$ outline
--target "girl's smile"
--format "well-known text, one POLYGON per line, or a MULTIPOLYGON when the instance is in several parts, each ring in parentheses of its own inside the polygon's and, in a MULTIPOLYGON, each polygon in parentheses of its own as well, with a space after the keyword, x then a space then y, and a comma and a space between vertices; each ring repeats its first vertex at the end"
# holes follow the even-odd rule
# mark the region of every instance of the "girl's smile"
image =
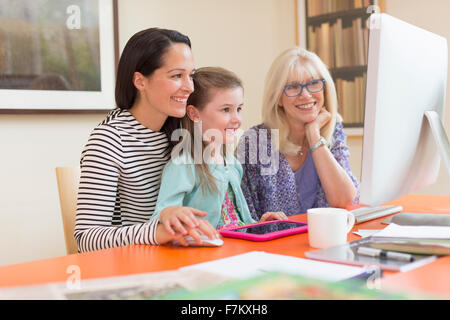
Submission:
POLYGON ((238 87, 237 88, 212 90, 212 98, 210 102, 206 104, 203 109, 198 111, 198 118, 202 123, 202 134, 211 129, 217 130, 221 135, 222 144, 232 144, 234 141, 236 130, 240 128, 242 121, 241 114, 240 114, 243 104, 243 92, 242 88, 238 87))

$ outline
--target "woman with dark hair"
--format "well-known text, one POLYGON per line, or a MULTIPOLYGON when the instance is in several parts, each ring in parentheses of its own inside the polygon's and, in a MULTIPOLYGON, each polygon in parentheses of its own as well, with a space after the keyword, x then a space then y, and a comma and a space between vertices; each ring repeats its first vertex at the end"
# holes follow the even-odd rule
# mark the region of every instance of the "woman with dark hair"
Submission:
POLYGON ((208 221, 197 217, 204 217, 206 213, 192 208, 184 207, 167 207, 161 213, 161 223, 150 220, 156 204, 160 186, 160 179, 163 168, 170 158, 171 148, 170 140, 171 132, 180 126, 180 119, 185 115, 187 98, 193 90, 192 76, 194 71, 194 65, 190 41, 188 37, 176 31, 156 28, 151 28, 137 33, 130 38, 123 51, 118 66, 115 97, 117 106, 92 132, 81 156, 81 174, 78 195, 75 235, 79 252, 103 249, 131 244, 162 244, 175 240, 187 246, 184 236, 190 234, 199 244, 202 233, 212 239, 218 236, 208 221))

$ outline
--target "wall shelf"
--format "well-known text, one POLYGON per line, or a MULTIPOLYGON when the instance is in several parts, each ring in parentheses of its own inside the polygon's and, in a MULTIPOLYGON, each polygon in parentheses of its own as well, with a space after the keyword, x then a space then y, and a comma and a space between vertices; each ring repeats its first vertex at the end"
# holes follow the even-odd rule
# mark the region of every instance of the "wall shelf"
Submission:
POLYGON ((306 22, 309 24, 320 24, 320 23, 333 21, 339 18, 352 18, 364 16, 367 18, 369 15, 366 8, 356 8, 358 9, 353 9, 344 11, 340 11, 316 16, 308 17, 306 17, 306 22))
POLYGON ((378 6, 378 12, 384 12, 384 0, 329 0, 305 0, 304 5, 305 18, 301 20, 305 23, 306 43, 307 49, 316 53, 328 67, 335 83, 338 97, 338 111, 343 117, 344 126, 348 128, 362 128, 364 120, 365 89, 368 54, 368 45, 369 31, 366 24, 368 16, 368 6, 378 6))

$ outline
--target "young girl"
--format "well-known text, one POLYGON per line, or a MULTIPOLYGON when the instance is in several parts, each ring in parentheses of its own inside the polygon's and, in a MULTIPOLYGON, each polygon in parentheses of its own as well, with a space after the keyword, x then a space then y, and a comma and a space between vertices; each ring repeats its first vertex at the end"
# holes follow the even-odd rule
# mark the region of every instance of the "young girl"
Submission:
MULTIPOLYGON (((243 87, 239 78, 233 73, 222 68, 207 67, 196 70, 194 77, 194 91, 189 97, 187 103, 187 113, 182 122, 185 131, 182 140, 172 152, 172 158, 163 170, 160 192, 158 198, 155 211, 151 219, 159 219, 160 211, 169 206, 180 206, 191 207, 208 213, 206 218, 214 228, 220 229, 256 222, 252 218, 240 185, 243 172, 242 166, 232 154, 226 150, 226 145, 234 142, 236 130, 241 127, 241 117, 240 113, 243 106, 243 87), (180 154, 175 154, 181 150, 180 154)), ((260 221, 283 219, 287 217, 281 212, 267 212, 262 216, 260 221)))

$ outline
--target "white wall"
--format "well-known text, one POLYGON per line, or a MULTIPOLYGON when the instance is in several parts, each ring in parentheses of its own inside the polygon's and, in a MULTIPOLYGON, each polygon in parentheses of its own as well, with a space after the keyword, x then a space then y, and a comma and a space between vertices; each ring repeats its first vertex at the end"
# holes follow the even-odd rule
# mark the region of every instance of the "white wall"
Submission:
MULTIPOLYGON (((65 248, 54 167, 78 165, 81 151, 91 130, 105 116, 98 115, 0 115, 0 265, 10 264, 65 255, 65 248)), ((176 29, 191 37, 196 66, 219 65, 233 70, 243 79, 245 87, 244 129, 260 121, 261 92, 265 74, 271 62, 279 52, 295 44, 295 17, 293 0, 190 0, 119 0, 119 45, 121 51, 130 36, 139 30, 155 26, 176 29)))
POLYGON ((0 224, 1 228, 0 237, 0 265, 9 264, 57 256, 65 254, 64 237, 60 212, 55 173, 55 166, 78 166, 81 150, 86 141, 90 131, 105 115, 0 115, 0 224))

